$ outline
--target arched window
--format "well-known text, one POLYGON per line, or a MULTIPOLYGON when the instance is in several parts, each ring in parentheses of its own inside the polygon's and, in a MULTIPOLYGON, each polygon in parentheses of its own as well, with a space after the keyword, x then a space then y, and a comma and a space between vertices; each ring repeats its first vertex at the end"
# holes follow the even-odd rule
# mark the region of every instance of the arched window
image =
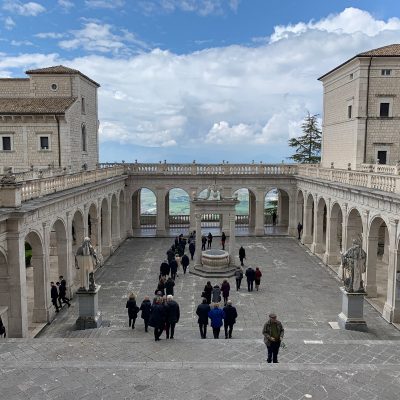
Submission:
POLYGON ((81 137, 82 147, 82 151, 86 152, 87 150, 87 136, 85 124, 82 124, 81 129, 81 137))

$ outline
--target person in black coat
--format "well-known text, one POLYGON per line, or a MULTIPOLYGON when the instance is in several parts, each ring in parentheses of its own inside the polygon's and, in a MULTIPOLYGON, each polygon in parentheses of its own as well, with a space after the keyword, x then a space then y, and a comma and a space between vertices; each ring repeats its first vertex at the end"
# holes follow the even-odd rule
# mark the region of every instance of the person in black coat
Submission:
POLYGON ((172 248, 172 247, 167 251, 166 255, 167 253, 167 259, 169 263, 174 259, 175 259, 175 252, 172 248))
POLYGON ((162 299, 158 297, 154 299, 155 303, 154 304, 151 308, 151 313, 149 321, 149 325, 154 328, 154 335, 155 341, 159 341, 164 328, 166 317, 165 307, 162 303, 162 299))
POLYGON ((178 264, 176 260, 174 255, 174 259, 169 262, 171 278, 174 280, 176 279, 177 272, 178 268, 178 264))
POLYGON ((205 246, 207 242, 207 238, 203 235, 201 239, 202 243, 202 247, 201 250, 206 250, 205 246))
POLYGON ((131 293, 126 304, 126 308, 128 309, 129 325, 129 327, 132 327, 132 329, 135 329, 135 323, 139 309, 139 308, 136 303, 136 296, 132 293, 131 293))
POLYGON ((238 316, 236 308, 232 305, 232 301, 228 300, 226 305, 223 310, 225 314, 224 321, 225 339, 232 338, 233 325, 235 324, 237 316, 238 316))
POLYGON ((193 240, 191 243, 190 241, 189 247, 189 251, 191 255, 191 259, 192 261, 194 256, 195 250, 195 244, 193 240))
POLYGON ((210 304, 211 302, 211 300, 213 288, 210 281, 208 281, 204 288, 202 296, 203 297, 207 300, 207 304, 210 304))
POLYGON ((157 288, 155 292, 156 295, 159 292, 161 292, 161 296, 164 296, 165 294, 165 278, 161 278, 159 281, 157 288))
POLYGON ((243 261, 246 257, 245 249, 244 249, 242 245, 239 250, 239 257, 241 265, 242 266, 244 265, 243 261))
POLYGON ((248 287, 248 292, 253 291, 253 286, 255 279, 255 271, 253 268, 249 267, 250 268, 247 268, 245 275, 246 275, 248 287))
POLYGON ((213 234, 212 236, 211 232, 209 232, 207 238, 207 248, 211 248, 212 246, 213 234))
POLYGON ((211 305, 207 304, 207 299, 203 297, 202 304, 198 305, 196 312, 198 316, 198 320, 199 328, 202 340, 203 339, 207 338, 206 337, 208 322, 208 314, 210 310, 210 306, 211 305))
POLYGON ((145 296, 140 307, 141 312, 142 310, 141 317, 144 321, 145 327, 145 332, 148 332, 148 328, 151 311, 151 303, 149 297, 150 296, 145 296))
POLYGON ((188 267, 190 262, 189 257, 185 254, 184 254, 181 259, 181 262, 183 269, 184 274, 186 274, 187 267, 188 267))
MULTIPOLYGON (((61 301, 65 304, 67 304, 69 308, 71 305, 69 300, 66 296, 66 292, 67 290, 66 285, 66 281, 63 279, 62 279, 58 286, 59 298, 59 303, 61 308, 61 301)), ((58 282, 56 283, 58 284, 58 282)))
POLYGON ((57 313, 59 312, 59 307, 57 303, 59 294, 58 291, 57 287, 54 282, 50 282, 51 286, 51 297, 52 303, 55 308, 57 313))
POLYGON ((160 268, 160 278, 163 277, 165 277, 169 275, 170 269, 169 265, 167 260, 165 260, 161 263, 160 268))
POLYGON ((167 296, 170 295, 174 295, 174 288, 175 284, 174 280, 170 277, 169 277, 165 284, 165 292, 167 296))
POLYGON ((180 314, 180 310, 179 306, 177 302, 173 300, 173 296, 168 294, 167 299, 167 303, 165 308, 166 310, 166 337, 167 339, 171 338, 172 340, 174 337, 175 324, 179 322, 180 314))

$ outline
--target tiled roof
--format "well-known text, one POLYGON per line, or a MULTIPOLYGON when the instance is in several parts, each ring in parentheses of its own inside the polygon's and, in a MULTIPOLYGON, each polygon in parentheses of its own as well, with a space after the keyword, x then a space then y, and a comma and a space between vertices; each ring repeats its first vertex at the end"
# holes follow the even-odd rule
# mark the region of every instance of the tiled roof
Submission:
POLYGON ((64 65, 57 65, 59 66, 55 66, 37 69, 31 70, 26 71, 26 74, 30 75, 37 74, 78 74, 98 86, 100 86, 98 83, 91 79, 87 76, 83 74, 78 70, 63 66, 64 65))
POLYGON ((69 97, 65 98, 60 98, 54 97, 48 98, 42 97, 44 98, 0 98, 0 115, 31 115, 40 114, 44 115, 53 114, 64 114, 67 109, 76 101, 76 98, 69 97))
POLYGON ((400 57, 400 44, 393 44, 374 49, 364 52, 360 53, 348 60, 333 69, 317 79, 320 80, 348 63, 353 60, 357 58, 372 57, 400 57))
POLYGON ((358 54, 357 57, 391 57, 400 56, 400 44, 393 44, 386 46, 382 47, 358 54))

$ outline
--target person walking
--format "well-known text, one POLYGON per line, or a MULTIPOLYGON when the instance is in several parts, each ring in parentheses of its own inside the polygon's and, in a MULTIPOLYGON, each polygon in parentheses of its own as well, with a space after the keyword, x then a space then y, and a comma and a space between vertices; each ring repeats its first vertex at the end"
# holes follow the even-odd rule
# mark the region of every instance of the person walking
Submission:
POLYGON ((169 262, 170 270, 170 272, 171 278, 175 281, 177 275, 178 265, 178 264, 175 258, 169 262))
POLYGON ((196 313, 198 316, 198 320, 199 328, 201 336, 202 339, 206 339, 207 330, 208 322, 208 315, 210 310, 210 306, 207 302, 207 298, 203 298, 201 303, 197 308, 196 313))
POLYGON ((160 268, 160 276, 159 278, 165 277, 169 275, 170 271, 170 267, 167 260, 165 260, 161 263, 160 268))
POLYGON ((191 241, 189 245, 189 251, 191 255, 191 259, 192 261, 195 253, 195 242, 193 241, 191 241))
POLYGON ((55 308, 57 313, 59 312, 58 299, 59 295, 57 287, 54 282, 50 282, 51 288, 51 297, 52 303, 55 308))
POLYGON ((248 286, 248 290, 249 292, 253 291, 253 286, 255 278, 255 272, 253 268, 249 267, 248 267, 245 274, 246 274, 247 282, 248 286))
POLYGON ((242 245, 239 250, 239 257, 241 265, 242 266, 244 266, 244 262, 243 261, 246 257, 246 253, 244 248, 243 247, 242 245))
POLYGON ((203 235, 201 239, 202 241, 202 251, 205 251, 206 250, 205 246, 207 242, 207 238, 203 235))
POLYGON ((4 325, 1 316, 0 318, 0 337, 6 338, 6 329, 4 325))
POLYGON ((237 292, 240 288, 242 279, 243 279, 243 270, 240 266, 240 268, 236 269, 235 274, 236 286, 237 292))
POLYGON ((213 290, 213 288, 210 281, 208 281, 204 288, 202 297, 203 297, 207 300, 207 304, 209 304, 211 303, 211 299, 213 290))
POLYGON ((221 286, 221 290, 224 301, 224 305, 226 305, 229 297, 230 287, 230 285, 228 281, 226 280, 224 280, 221 286))
POLYGON ((221 300, 221 290, 219 286, 217 285, 215 285, 212 290, 212 302, 215 303, 219 303, 221 300))
POLYGON ((186 274, 187 268, 188 267, 190 262, 189 257, 185 254, 184 254, 181 259, 181 262, 184 274, 186 274))
POLYGON ((257 268, 256 266, 255 275, 255 287, 257 292, 259 289, 261 279, 262 275, 261 271, 258 266, 257 268))
POLYGON ((180 253, 177 252, 175 255, 175 260, 177 264, 177 271, 176 276, 179 276, 178 273, 179 270, 181 265, 181 257, 180 253))
POLYGON ((299 222, 297 226, 298 236, 298 240, 302 239, 301 238, 301 234, 303 229, 303 225, 299 222))
POLYGON ((172 295, 167 295, 167 301, 165 309, 166 311, 166 338, 169 339, 169 338, 173 339, 174 337, 175 325, 179 322, 180 314, 180 309, 178 303, 174 300, 172 295))
POLYGON ((232 301, 228 300, 226 305, 223 310, 225 315, 224 320, 225 339, 232 338, 233 325, 236 323, 236 319, 238 315, 237 312, 236 308, 232 305, 232 301))
POLYGON ((212 236, 211 232, 209 232, 207 238, 207 249, 211 249, 212 245, 213 235, 212 236))
POLYGON ((270 363, 278 363, 278 354, 281 343, 284 336, 284 329, 281 322, 277 320, 277 317, 275 313, 269 313, 269 320, 265 323, 263 328, 262 333, 264 337, 264 341, 267 347, 267 362, 270 363))
POLYGON ((155 341, 157 341, 161 340, 160 337, 163 331, 165 323, 165 307, 162 303, 162 299, 160 297, 156 297, 154 300, 154 304, 151 308, 151 312, 149 321, 149 325, 154 328, 154 335, 155 341))
POLYGON ((70 299, 66 297, 67 288, 66 287, 66 283, 65 278, 64 280, 62 276, 60 276, 60 283, 58 287, 59 294, 59 298, 60 308, 61 306, 61 300, 62 302, 62 303, 67 304, 68 308, 71 306, 70 301, 70 299))
POLYGON ((222 250, 226 250, 225 249, 226 236, 224 232, 222 232, 221 241, 222 250))
POLYGON ((167 296, 170 295, 174 295, 174 288, 175 284, 174 280, 170 277, 169 277, 166 282, 165 285, 165 293, 167 296))
POLYGON ((145 296, 144 299, 141 304, 140 309, 141 313, 141 317, 144 321, 145 328, 145 332, 148 332, 149 318, 150 320, 151 310, 151 302, 149 296, 145 296))
POLYGON ((213 334, 215 340, 219 338, 220 329, 223 324, 223 320, 225 315, 223 310, 219 308, 219 303, 214 303, 211 310, 209 311, 208 315, 211 321, 211 326, 213 330, 213 334))
POLYGON ((129 327, 132 327, 132 329, 135 329, 135 324, 139 310, 139 308, 136 303, 136 297, 134 293, 130 293, 128 300, 126 304, 126 308, 128 309, 129 327))
POLYGON ((161 296, 164 296, 165 294, 165 278, 162 277, 159 281, 155 293, 156 295, 159 292, 161 292, 161 296))

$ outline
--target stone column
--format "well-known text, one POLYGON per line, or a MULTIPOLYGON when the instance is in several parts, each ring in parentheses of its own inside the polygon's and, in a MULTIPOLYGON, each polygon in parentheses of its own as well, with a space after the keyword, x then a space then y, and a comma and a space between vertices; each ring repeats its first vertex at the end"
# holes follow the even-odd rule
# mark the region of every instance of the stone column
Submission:
POLYGON ((221 214, 222 222, 222 232, 226 232, 225 233, 228 237, 230 231, 230 227, 229 214, 228 214, 224 212, 224 213, 221 214))
MULTIPOLYGON (((70 233, 71 231, 72 218, 71 214, 68 210, 66 213, 66 227, 67 235, 66 248, 68 256, 67 269, 66 273, 63 275, 67 282, 68 291, 67 293, 67 297, 72 298, 77 288, 74 282, 75 278, 76 271, 75 264, 75 256, 72 245, 72 238, 70 233)), ((84 214, 86 215, 86 226, 87 224, 88 214, 84 214)), ((94 227, 92 224, 92 230, 94 227)))
POLYGON ((135 194, 131 194, 130 197, 130 201, 131 207, 130 209, 131 217, 132 225, 131 223, 132 229, 133 230, 141 229, 140 228, 140 196, 138 190, 135 194))
POLYGON ((367 254, 366 264, 365 283, 366 292, 368 297, 376 297, 377 295, 376 272, 377 254, 378 240, 378 236, 368 235, 366 252, 367 254))
POLYGON ((288 223, 288 234, 297 238, 298 233, 297 232, 297 226, 298 222, 296 217, 297 207, 297 200, 294 192, 291 192, 288 201, 289 201, 289 205, 288 210, 289 210, 288 223))
POLYGON ((310 245, 313 241, 313 237, 312 222, 313 217, 312 213, 313 209, 312 205, 307 205, 307 201, 305 199, 304 206, 304 221, 303 228, 302 243, 306 245, 310 245))
POLYGON ((120 235, 120 209, 119 200, 117 200, 116 203, 116 211, 114 216, 115 220, 113 221, 114 225, 114 229, 110 230, 112 231, 112 236, 111 240, 112 244, 112 252, 116 251, 115 250, 119 245, 121 240, 120 235))
MULTIPOLYGON (((102 253, 104 258, 108 257, 111 253, 112 244, 111 237, 111 199, 112 199, 111 195, 108 195, 107 210, 106 215, 102 215, 102 253)), ((101 209, 100 207, 100 211, 101 213, 101 209)))
MULTIPOLYGON (((348 222, 347 203, 344 203, 342 209, 342 252, 343 252, 347 251, 348 247, 347 246, 347 236, 348 222)), ((365 248, 367 247, 362 247, 365 248)))
MULTIPOLYGON (((193 204, 191 200, 190 203, 190 215, 189 228, 189 232, 194 232, 192 231, 196 230, 196 226, 195 209, 193 204)), ((193 193, 188 195, 192 201, 194 198, 193 193)), ((196 193, 195 190, 194 193, 196 193)))
MULTIPOLYGON (((324 213, 324 209, 320 210, 320 207, 318 206, 318 202, 316 199, 316 203, 314 206, 314 226, 313 241, 312 245, 311 250, 313 253, 320 254, 324 252, 323 235, 323 225, 324 213)), ((314 197, 317 199, 317 196, 314 197)))
POLYGON ((256 224, 256 214, 257 210, 256 201, 256 197, 253 192, 249 191, 249 230, 251 231, 255 228, 256 224))
POLYGON ((96 250, 99 254, 102 254, 102 238, 101 233, 102 235, 101 224, 101 206, 102 202, 101 198, 99 198, 97 204, 98 202, 97 209, 97 217, 96 215, 97 220, 95 222, 92 218, 92 235, 95 234, 95 237, 93 238, 92 245, 95 246, 96 250), (94 244, 94 242, 96 242, 96 246, 94 244))
POLYGON ((196 234, 196 242, 195 247, 196 245, 195 252, 195 265, 199 266, 203 263, 201 263, 202 249, 201 251, 202 246, 201 237, 202 239, 201 224, 201 213, 197 213, 196 215, 195 213, 196 228, 195 226, 196 234))
POLYGON ((265 234, 264 221, 264 189, 260 188, 259 187, 256 193, 256 213, 255 218, 256 216, 255 225, 255 230, 254 232, 256 236, 262 236, 265 234))
POLYGON ((133 211, 132 198, 131 193, 127 192, 124 197, 125 201, 125 222, 124 229, 125 235, 126 236, 121 239, 125 239, 127 237, 132 237, 133 235, 133 217, 132 213, 133 211))
MULTIPOLYGON (((384 306, 383 313, 383 317, 389 322, 394 322, 394 317, 399 318, 399 310, 396 310, 396 288, 397 284, 396 280, 397 270, 397 251, 396 242, 398 227, 398 219, 390 219, 389 223, 390 225, 390 229, 388 229, 390 237, 389 244, 389 260, 388 267, 387 290, 387 298, 384 306)), ((400 306, 400 301, 398 303, 400 306)))
POLYGON ((339 261, 338 254, 339 254, 338 250, 337 235, 337 228, 338 218, 332 216, 331 203, 331 199, 328 199, 327 210, 326 240, 324 259, 324 263, 336 265, 339 261))
POLYGON ((157 206, 156 227, 156 236, 165 236, 166 234, 166 229, 165 210, 166 212, 165 203, 165 189, 161 188, 157 188, 156 192, 157 206))
POLYGON ((230 226, 229 235, 230 235, 229 240, 229 249, 230 265, 234 265, 236 264, 235 253, 236 240, 235 233, 235 215, 229 215, 229 222, 230 226))
POLYGON ((9 219, 7 221, 7 248, 8 252, 7 257, 9 277, 7 281, 9 297, 8 314, 9 327, 8 328, 8 337, 15 337, 20 338, 28 336, 28 322, 27 301, 26 272, 25 259, 24 236, 21 232, 22 226, 20 226, 20 221, 9 219))
POLYGON ((165 197, 165 229, 168 230, 169 228, 169 212, 170 214, 169 205, 169 201, 170 193, 169 190, 165 197))

